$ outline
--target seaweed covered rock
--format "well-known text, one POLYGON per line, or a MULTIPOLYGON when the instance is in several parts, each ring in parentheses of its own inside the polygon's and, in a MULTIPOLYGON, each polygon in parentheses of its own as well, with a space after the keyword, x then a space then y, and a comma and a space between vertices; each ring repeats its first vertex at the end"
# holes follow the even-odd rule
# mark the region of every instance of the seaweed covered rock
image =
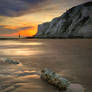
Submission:
POLYGON ((0 59, 4 62, 3 63, 15 64, 19 64, 19 62, 17 61, 6 58, 4 58, 0 59))
POLYGON ((41 78, 46 81, 50 84, 61 90, 65 90, 69 87, 70 83, 68 80, 62 77, 58 74, 57 74, 53 71, 46 68, 47 69, 43 69, 41 72, 41 78))

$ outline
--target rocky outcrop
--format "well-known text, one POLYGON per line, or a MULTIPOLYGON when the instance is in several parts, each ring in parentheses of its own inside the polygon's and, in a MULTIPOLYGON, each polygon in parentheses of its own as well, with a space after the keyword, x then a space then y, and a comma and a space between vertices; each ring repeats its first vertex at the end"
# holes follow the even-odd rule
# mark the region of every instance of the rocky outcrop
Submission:
POLYGON ((11 64, 21 64, 17 61, 6 58, 3 58, 0 60, 4 63, 11 64))
POLYGON ((65 92, 84 92, 85 91, 83 86, 79 84, 73 83, 72 83, 68 80, 64 78, 61 76, 59 75, 61 74, 58 74, 51 70, 47 68, 46 68, 42 70, 41 73, 41 79, 45 80, 47 82, 58 89, 59 91, 57 92, 62 92, 60 91, 65 92))
POLYGON ((62 38, 75 37, 85 37, 83 38, 90 37, 88 38, 92 37, 92 2, 87 2, 89 3, 85 3, 74 7, 65 12, 63 15, 57 18, 55 18, 50 22, 45 23, 38 26, 38 32, 35 37, 42 38, 59 38, 60 36, 60 38, 64 37, 62 38))
POLYGON ((47 69, 43 69, 41 72, 41 78, 46 81, 50 84, 61 90, 67 90, 68 86, 69 88, 70 83, 67 79, 63 78, 58 74, 57 74, 53 71, 49 69, 45 68, 47 69))

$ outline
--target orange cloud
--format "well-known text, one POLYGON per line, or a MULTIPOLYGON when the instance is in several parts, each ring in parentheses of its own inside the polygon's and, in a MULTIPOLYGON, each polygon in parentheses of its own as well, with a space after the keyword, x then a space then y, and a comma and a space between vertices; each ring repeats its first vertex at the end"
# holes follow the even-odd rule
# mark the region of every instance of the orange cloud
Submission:
POLYGON ((10 29, 16 29, 18 27, 10 26, 6 26, 3 28, 10 29))
MULTIPOLYGON (((23 37, 29 36, 32 37, 36 35, 38 31, 38 26, 36 25, 29 28, 20 30, 18 32, 9 34, 1 34, 0 36, 11 36, 9 37, 14 36, 19 36, 19 34, 23 37)), ((16 29, 18 27, 14 27, 6 26, 3 28, 10 29, 16 29)))
POLYGON ((18 23, 20 27, 34 26, 39 24, 36 23, 32 23, 26 22, 28 23, 21 22, 19 23, 18 23))
POLYGON ((19 34, 17 33, 14 33, 10 34, 0 34, 0 36, 17 36, 19 34))
POLYGON ((22 36, 31 36, 32 37, 36 35, 38 30, 38 26, 33 26, 33 27, 28 29, 22 30, 21 30, 17 33, 20 34, 22 36))
POLYGON ((0 26, 1 26, 6 29, 16 29, 24 27, 32 27, 37 25, 39 24, 33 23, 28 23, 20 22, 15 25, 17 26, 13 25, 15 26, 9 25, 4 25, 0 24, 0 26))

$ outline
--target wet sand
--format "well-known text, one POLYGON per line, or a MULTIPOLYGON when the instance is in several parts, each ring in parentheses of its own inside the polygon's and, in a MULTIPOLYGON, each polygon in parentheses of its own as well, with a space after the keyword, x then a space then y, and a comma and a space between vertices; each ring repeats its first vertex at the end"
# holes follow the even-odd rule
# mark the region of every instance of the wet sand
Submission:
POLYGON ((33 39, 31 40, 0 40, 0 58, 4 58, 7 57, 11 59, 17 60, 22 63, 20 64, 22 65, 15 65, 3 63, 0 60, 0 92, 58 92, 57 89, 47 84, 47 83, 40 79, 40 72, 44 67, 49 68, 59 73, 64 77, 71 81, 73 83, 78 83, 84 86, 85 90, 85 92, 91 92, 92 90, 92 39, 33 39))

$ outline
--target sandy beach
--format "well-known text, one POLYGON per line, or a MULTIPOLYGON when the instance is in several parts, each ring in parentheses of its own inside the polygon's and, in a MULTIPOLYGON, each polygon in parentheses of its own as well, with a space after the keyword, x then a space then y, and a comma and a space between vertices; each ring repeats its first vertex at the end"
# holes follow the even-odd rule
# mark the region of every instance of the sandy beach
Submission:
POLYGON ((55 71, 60 74, 65 78, 66 78, 72 82, 72 83, 76 83, 80 84, 85 88, 85 92, 91 92, 92 90, 92 39, 32 39, 28 40, 24 39, 26 40, 0 40, 0 92, 58 92, 58 90, 52 86, 47 84, 47 83, 40 79, 40 71, 44 68, 49 68, 55 71), (22 63, 18 64, 20 65, 9 64, 2 62, 1 58, 8 58, 16 60, 22 63))

